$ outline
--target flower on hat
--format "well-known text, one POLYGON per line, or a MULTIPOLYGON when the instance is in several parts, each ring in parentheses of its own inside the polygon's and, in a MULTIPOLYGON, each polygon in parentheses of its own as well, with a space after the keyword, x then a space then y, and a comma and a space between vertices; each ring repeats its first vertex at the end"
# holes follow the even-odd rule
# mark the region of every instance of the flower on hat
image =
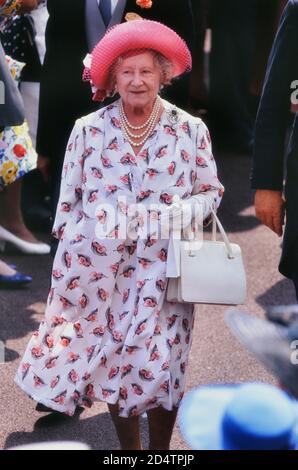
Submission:
POLYGON ((137 0, 136 3, 136 4, 142 8, 146 8, 147 9, 151 8, 153 3, 152 0, 137 0))

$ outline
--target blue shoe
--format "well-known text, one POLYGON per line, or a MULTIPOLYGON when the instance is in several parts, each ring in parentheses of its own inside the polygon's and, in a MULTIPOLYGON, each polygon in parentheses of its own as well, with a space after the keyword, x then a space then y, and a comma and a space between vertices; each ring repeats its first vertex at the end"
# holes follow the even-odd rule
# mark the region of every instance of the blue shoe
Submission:
POLYGON ((13 275, 8 276, 4 275, 0 275, 0 289, 14 289, 23 287, 32 282, 32 277, 30 276, 24 275, 21 273, 17 272, 13 275))

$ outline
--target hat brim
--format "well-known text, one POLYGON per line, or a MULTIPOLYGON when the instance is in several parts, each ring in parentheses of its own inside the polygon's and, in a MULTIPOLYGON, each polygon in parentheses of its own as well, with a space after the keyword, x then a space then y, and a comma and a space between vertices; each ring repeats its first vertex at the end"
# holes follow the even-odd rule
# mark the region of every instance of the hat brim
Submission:
POLYGON ((298 398, 298 364, 293 363, 292 356, 295 352, 291 347, 287 334, 288 329, 282 326, 248 314, 246 312, 236 309, 231 309, 226 312, 225 318, 226 322, 231 331, 247 350, 251 353, 274 375, 275 375, 286 389, 292 393, 295 398, 298 398))
POLYGON ((197 450, 223 450, 223 442, 221 428, 222 421, 227 405, 232 399, 235 393, 238 389, 239 385, 214 385, 210 386, 204 386, 189 392, 182 401, 179 411, 179 425, 183 436, 192 449, 197 450))
MULTIPOLYGON (((182 435, 191 448, 195 450, 230 450, 225 447, 224 442, 222 428, 222 424, 225 412, 227 407, 239 389, 243 384, 229 384, 225 385, 217 385, 203 386, 193 390, 186 394, 181 404, 178 415, 180 428, 182 435)), ((297 449, 298 445, 298 425, 293 430, 293 437, 297 449)), ((298 403, 293 401, 293 409, 298 419, 298 403)))
POLYGON ((159 52, 172 62, 174 67, 174 77, 178 76, 191 69, 192 61, 190 52, 184 40, 173 30, 161 23, 154 21, 141 19, 120 24, 110 29, 95 47, 92 53, 91 76, 92 84, 99 89, 106 89, 108 82, 110 70, 116 59, 127 52, 135 50, 150 49, 159 52))

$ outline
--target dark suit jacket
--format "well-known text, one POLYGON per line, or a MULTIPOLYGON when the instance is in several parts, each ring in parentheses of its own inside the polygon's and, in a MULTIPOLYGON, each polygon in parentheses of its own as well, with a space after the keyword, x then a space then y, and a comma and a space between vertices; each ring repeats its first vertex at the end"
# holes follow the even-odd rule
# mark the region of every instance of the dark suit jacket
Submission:
POLYGON ((287 220, 284 239, 283 252, 279 269, 285 275, 294 279, 298 279, 298 219, 297 215, 298 195, 298 121, 295 117, 288 149, 285 153, 285 146, 286 134, 289 121, 289 114, 292 92, 291 85, 293 81, 298 80, 298 0, 290 0, 287 5, 283 14, 275 41, 269 59, 263 92, 257 117, 255 132, 255 145, 252 176, 252 189, 261 189, 282 190, 284 174, 283 170, 285 155, 287 156, 286 201, 287 220))
MULTIPOLYGON (((85 25, 85 0, 48 0, 49 19, 46 32, 46 42, 47 50, 42 73, 40 103, 39 122, 37 138, 37 151, 41 154, 60 161, 64 156, 65 149, 69 135, 76 119, 91 112, 100 106, 92 101, 90 84, 82 82, 83 60, 88 52, 85 25)), ((177 31, 190 45, 194 37, 194 30, 191 0, 160 0, 153 2, 153 7, 147 10, 136 7, 136 0, 128 0, 125 10, 124 15, 128 12, 136 12, 145 18, 157 20, 163 22, 177 31)), ((182 94, 185 98, 185 90, 182 94)))

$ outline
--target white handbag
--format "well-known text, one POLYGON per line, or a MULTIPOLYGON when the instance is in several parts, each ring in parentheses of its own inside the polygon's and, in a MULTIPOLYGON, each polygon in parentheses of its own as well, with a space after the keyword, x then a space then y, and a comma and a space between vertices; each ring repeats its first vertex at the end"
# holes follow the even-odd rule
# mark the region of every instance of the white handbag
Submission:
POLYGON ((234 305, 244 304, 246 296, 246 278, 240 246, 230 242, 226 233, 215 212, 212 210, 213 225, 212 236, 212 240, 180 240, 180 277, 174 278, 170 278, 168 282, 166 298, 168 302, 234 305), (224 241, 217 241, 217 226, 224 241))

